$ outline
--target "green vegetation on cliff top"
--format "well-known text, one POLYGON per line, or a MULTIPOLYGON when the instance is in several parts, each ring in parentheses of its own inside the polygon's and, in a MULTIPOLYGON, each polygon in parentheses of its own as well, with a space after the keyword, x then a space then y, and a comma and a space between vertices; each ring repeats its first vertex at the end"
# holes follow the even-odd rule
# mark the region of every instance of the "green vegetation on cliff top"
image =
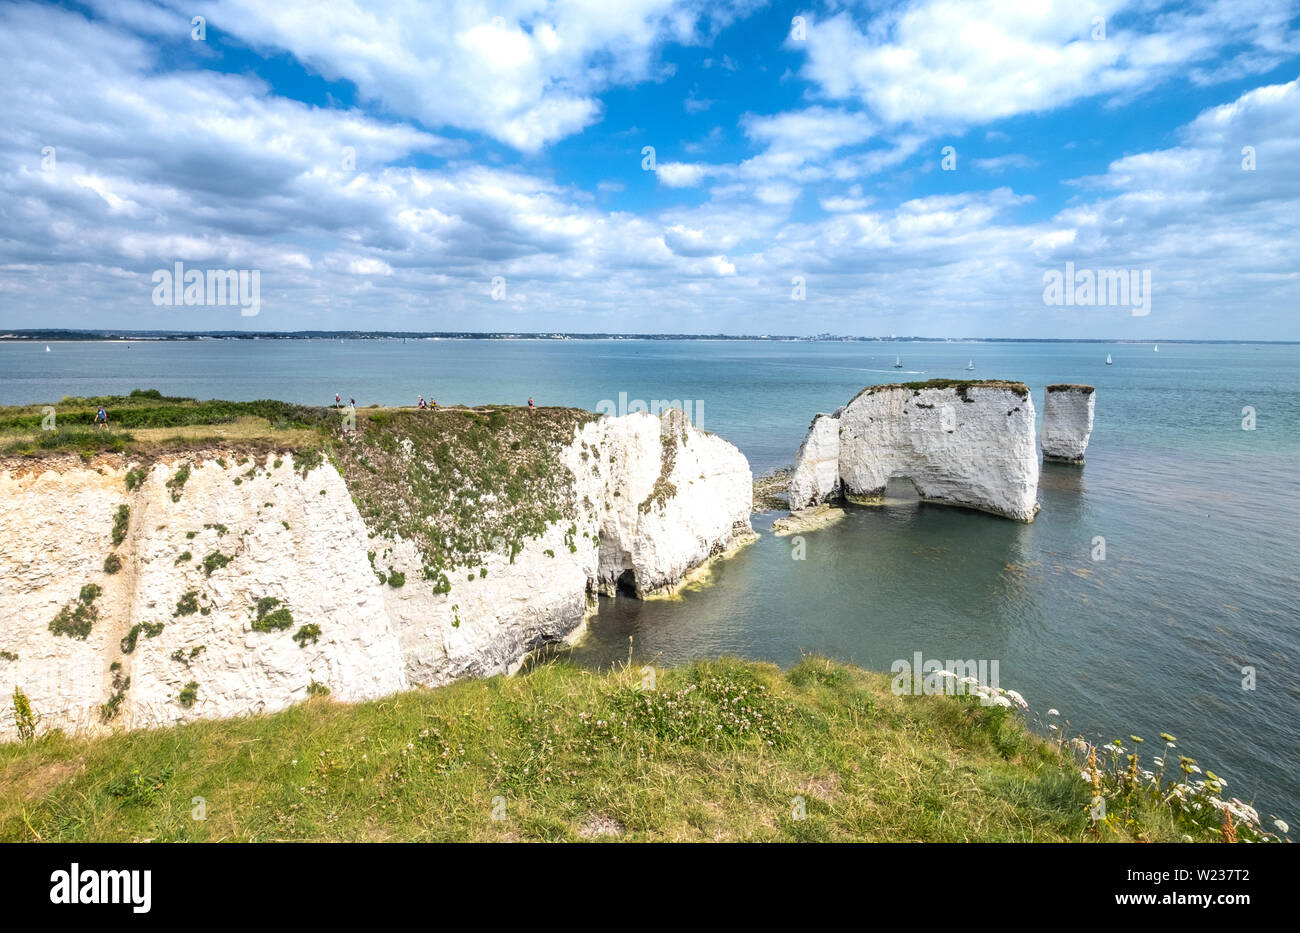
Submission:
POLYGON ((155 390, 137 390, 126 396, 67 398, 56 404, 0 408, 0 454, 22 461, 75 452, 88 462, 103 454, 118 456, 132 467, 124 483, 128 492, 137 489, 145 477, 142 468, 159 459, 181 460, 169 482, 174 500, 180 501, 190 468, 184 457, 201 450, 260 456, 291 451, 296 470, 308 472, 329 458, 339 470, 371 533, 414 540, 424 557, 423 578, 443 592, 451 586, 446 572, 454 566, 478 566, 489 551, 515 556, 528 538, 541 534, 550 523, 575 517, 571 475, 561 462, 560 450, 574 439, 575 430, 598 415, 574 409, 491 406, 426 410, 369 408, 353 412, 331 407, 314 408, 270 400, 243 402, 166 397, 155 390), (99 431, 90 423, 100 405, 109 411, 109 429, 99 431), (48 409, 54 409, 54 430, 44 430, 48 409))
POLYGON ((1012 709, 981 706, 973 698, 894 696, 887 677, 820 659, 807 659, 785 674, 771 665, 723 659, 657 673, 657 684, 646 690, 640 671, 588 672, 560 663, 543 664, 520 676, 473 681, 347 706, 320 697, 279 713, 92 738, 48 734, 28 743, 0 744, 0 839, 13 841, 558 840, 605 837, 638 840, 985 840, 1034 841, 1219 839, 1217 811, 1197 822, 1151 803, 1149 794, 1125 795, 1121 777, 1107 776, 1108 823, 1094 824, 1089 812, 1092 791, 1070 749, 1032 736, 1012 709), (192 819, 195 796, 206 800, 206 820, 192 819))

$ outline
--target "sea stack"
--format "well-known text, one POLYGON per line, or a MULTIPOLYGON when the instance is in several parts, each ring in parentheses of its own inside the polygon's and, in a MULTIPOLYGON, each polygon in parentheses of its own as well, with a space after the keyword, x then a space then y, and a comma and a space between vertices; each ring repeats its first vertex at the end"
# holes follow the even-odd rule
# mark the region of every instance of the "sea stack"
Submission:
POLYGON ((1043 421, 1042 444, 1044 461, 1066 463, 1082 466, 1085 461, 1084 456, 1092 431, 1094 418, 1095 390, 1093 386, 1074 384, 1054 384, 1046 387, 1043 421))
POLYGON ((836 413, 817 415, 799 452, 789 490, 790 508, 795 511, 828 501, 845 500, 857 504, 879 504, 890 478, 909 478, 923 499, 981 510, 1016 520, 1031 521, 1037 511, 1038 463, 1035 444, 1035 414, 1029 389, 1020 382, 931 380, 926 382, 869 386, 836 413))

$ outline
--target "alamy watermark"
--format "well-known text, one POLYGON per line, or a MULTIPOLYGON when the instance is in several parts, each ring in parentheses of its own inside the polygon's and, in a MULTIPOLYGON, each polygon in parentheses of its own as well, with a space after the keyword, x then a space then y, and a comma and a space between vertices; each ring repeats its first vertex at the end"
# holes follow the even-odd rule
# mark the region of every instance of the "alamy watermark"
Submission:
POLYGON ((177 261, 172 269, 155 270, 151 278, 154 284, 152 299, 154 306, 183 306, 240 307, 242 316, 256 316, 260 311, 260 270, 234 269, 185 269, 182 262, 177 261))
POLYGON ((682 411, 690 422, 697 427, 701 427, 704 402, 700 400, 662 399, 653 399, 648 402, 641 399, 628 399, 628 392, 620 392, 617 401, 606 399, 600 401, 595 408, 598 413, 605 416, 618 417, 633 413, 646 412, 656 416, 670 410, 682 411))
POLYGON ((1049 270, 1043 274, 1043 301, 1046 306, 1106 306, 1131 307, 1133 316, 1147 316, 1151 309, 1151 269, 1115 270, 1076 270, 1073 261, 1066 263, 1064 273, 1059 270, 1049 270))
POLYGON ((894 676, 891 682, 891 692, 895 695, 972 695, 978 697, 981 705, 990 706, 999 705, 1003 706, 1020 705, 1024 701, 1013 691, 1003 691, 999 685, 999 661, 983 659, 957 660, 924 660, 922 652, 916 651, 911 659, 898 659, 891 664, 890 671, 894 676))

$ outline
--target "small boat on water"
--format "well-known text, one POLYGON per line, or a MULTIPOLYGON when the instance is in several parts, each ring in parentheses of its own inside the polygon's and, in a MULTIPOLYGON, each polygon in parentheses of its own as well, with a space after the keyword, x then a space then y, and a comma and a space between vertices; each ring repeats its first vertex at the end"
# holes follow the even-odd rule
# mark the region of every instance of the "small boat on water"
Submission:
POLYGON ((896 360, 894 364, 893 363, 893 368, 897 369, 901 369, 902 367, 901 361, 901 357, 896 356, 896 360))
POLYGON ((968 362, 967 368, 965 366, 966 371, 974 371, 975 368, 972 360, 968 362))
POLYGON ((1110 354, 1108 354, 1105 363, 1107 365, 1113 365, 1113 363, 1112 358, 1110 354))
POLYGON ((50 348, 47 344, 45 347, 45 352, 51 352, 50 348))
POLYGON ((1155 346, 1154 344, 1154 352, 1159 352, 1159 348, 1157 343, 1155 346))

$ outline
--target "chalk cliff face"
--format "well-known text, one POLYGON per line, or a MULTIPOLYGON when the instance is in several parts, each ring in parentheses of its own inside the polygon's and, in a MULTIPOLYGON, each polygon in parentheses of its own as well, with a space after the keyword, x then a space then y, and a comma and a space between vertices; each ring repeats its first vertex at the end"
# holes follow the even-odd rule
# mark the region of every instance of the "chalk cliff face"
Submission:
POLYGON ((324 689, 343 701, 377 697, 410 687, 513 670, 530 649, 570 636, 584 621, 590 596, 620 588, 642 596, 670 586, 749 529, 751 477, 746 459, 734 447, 691 426, 678 411, 659 418, 645 413, 585 423, 559 455, 572 478, 574 513, 549 524, 515 553, 491 553, 446 574, 449 585, 433 587, 422 572, 426 561, 414 542, 368 530, 345 480, 330 462, 297 464, 288 453, 247 459, 218 449, 165 459, 129 474, 132 462, 106 455, 85 466, 74 457, 0 467, 0 680, 0 738, 15 737, 12 690, 21 687, 44 728, 88 731, 157 725, 280 709, 324 689), (105 561, 111 553, 121 565, 114 573, 105 561))
POLYGON ((798 452, 788 490, 792 510, 837 499, 842 492, 839 470, 841 409, 833 414, 820 413, 815 416, 809 431, 798 452))
POLYGON ((1071 463, 1082 465, 1094 422, 1095 391, 1093 386, 1072 384, 1055 384, 1046 387, 1043 419, 1042 448, 1045 460, 1071 463))
POLYGON ((952 383, 937 380, 930 384, 870 386, 833 415, 818 415, 800 450, 790 488, 790 508, 794 510, 843 497, 859 503, 879 502, 890 478, 908 477, 924 499, 973 508, 1029 522, 1037 511, 1038 466, 1034 433, 1034 408, 1027 388, 1020 383, 996 382, 952 383))
MULTIPOLYGON (((734 446, 689 424, 680 411, 671 410, 658 417, 643 413, 588 422, 564 453, 564 462, 573 475, 576 519, 554 523, 539 539, 530 540, 511 564, 506 553, 489 554, 479 569, 456 567, 447 574, 453 585, 450 594, 408 585, 385 593, 412 682, 429 685, 508 671, 532 648, 567 637, 583 622, 589 595, 624 593, 644 597, 675 586, 691 570, 751 531, 752 476, 746 459, 734 446)), ((421 556, 411 543, 380 539, 371 542, 385 553, 375 565, 404 572, 409 580, 419 571, 421 556)))

